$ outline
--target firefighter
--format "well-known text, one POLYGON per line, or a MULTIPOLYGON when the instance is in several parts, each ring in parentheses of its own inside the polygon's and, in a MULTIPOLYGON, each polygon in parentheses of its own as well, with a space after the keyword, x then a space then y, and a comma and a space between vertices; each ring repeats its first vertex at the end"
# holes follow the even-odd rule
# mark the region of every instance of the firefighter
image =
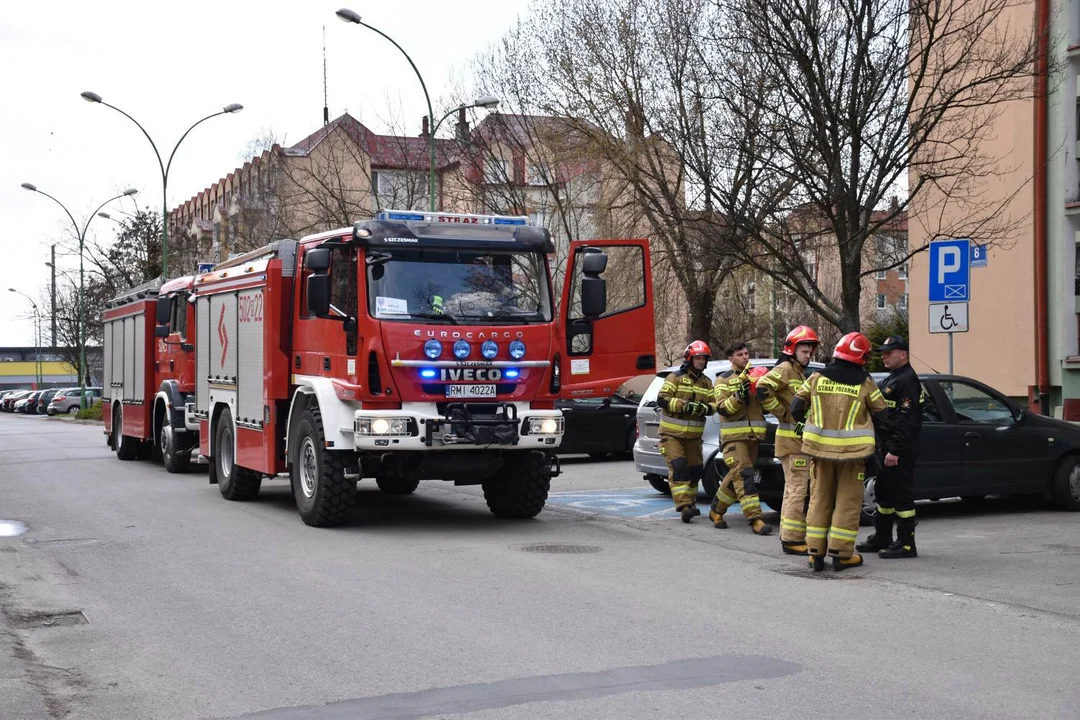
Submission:
POLYGON ((662 415, 660 425, 660 450, 669 468, 669 482, 676 510, 680 512, 682 521, 688 523, 701 513, 696 505, 698 484, 704 475, 703 466, 702 441, 706 417, 716 412, 713 385, 704 372, 712 352, 705 342, 698 340, 689 344, 684 353, 684 362, 680 368, 665 379, 658 396, 658 402, 662 415))
POLYGON ((723 515, 732 504, 739 502, 744 516, 756 535, 769 535, 773 528, 763 520, 753 466, 756 460, 760 440, 766 434, 766 424, 760 402, 751 393, 749 351, 746 343, 737 343, 726 351, 732 368, 717 379, 716 407, 721 416, 720 437, 723 459, 728 471, 712 503, 709 516, 715 527, 723 529, 729 527, 723 515))
POLYGON ((900 336, 890 336, 879 349, 885 367, 891 372, 879 385, 888 409, 888 422, 878 431, 878 454, 883 457, 875 482, 877 512, 875 518, 875 532, 856 548, 861 552, 878 552, 880 557, 889 559, 918 557, 913 533, 916 525, 914 498, 914 479, 918 450, 918 438, 922 425, 920 380, 908 362, 908 344, 900 336), (894 521, 897 529, 896 541, 891 540, 894 521))
POLYGON ((810 458, 802 452, 802 441, 795 432, 795 425, 790 409, 794 396, 806 381, 805 369, 820 341, 815 331, 808 326, 800 325, 792 330, 786 337, 780 359, 771 371, 757 382, 757 396, 763 408, 775 416, 779 422, 775 438, 775 456, 781 460, 784 477, 784 495, 781 509, 780 538, 783 553, 795 555, 806 555, 806 512, 809 495, 810 458))
POLYGON ((868 337, 854 331, 842 337, 834 349, 834 360, 827 368, 813 374, 796 394, 791 406, 791 413, 796 423, 796 431, 802 435, 802 452, 812 457, 810 501, 807 517, 806 539, 810 567, 816 572, 824 570, 826 553, 831 557, 834 569, 838 571, 862 565, 863 557, 854 552, 862 503, 866 459, 873 455, 875 448, 874 421, 884 421, 886 406, 882 394, 864 368, 872 347, 868 337))

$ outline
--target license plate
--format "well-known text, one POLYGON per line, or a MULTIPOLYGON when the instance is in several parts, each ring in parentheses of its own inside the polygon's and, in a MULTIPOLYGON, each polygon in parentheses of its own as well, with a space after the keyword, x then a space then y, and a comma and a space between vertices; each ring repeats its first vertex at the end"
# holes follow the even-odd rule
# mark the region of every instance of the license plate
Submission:
POLYGON ((474 399, 479 398, 496 398, 496 385, 491 384, 489 385, 450 385, 446 386, 446 398, 474 399))

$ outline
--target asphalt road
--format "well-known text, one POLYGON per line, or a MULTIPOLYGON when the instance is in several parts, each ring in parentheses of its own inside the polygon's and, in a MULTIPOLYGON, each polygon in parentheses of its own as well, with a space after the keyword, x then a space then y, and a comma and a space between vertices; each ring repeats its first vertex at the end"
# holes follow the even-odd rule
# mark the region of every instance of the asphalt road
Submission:
MULTIPOLYGON (((360 483, 354 522, 332 531, 308 528, 297 518, 285 481, 268 482, 255 503, 227 503, 201 472, 173 476, 146 462, 121 463, 106 449, 100 427, 0 414, 0 518, 25 524, 27 532, 0 539, 0 717, 5 718, 500 718, 921 718, 1071 718, 1080 717, 1080 516, 1004 500, 976 510, 951 502, 920 506, 918 561, 871 561, 862 569, 811 576, 801 560, 780 555, 778 538, 756 538, 741 522, 722 532, 699 520, 687 526, 662 510, 628 518, 626 502, 652 501, 629 461, 566 460, 548 509, 533 521, 499 521, 489 514, 478 489, 426 482, 412 497, 383 496, 370 481, 360 483)), ((0 535, 17 531, 0 522, 0 535)))

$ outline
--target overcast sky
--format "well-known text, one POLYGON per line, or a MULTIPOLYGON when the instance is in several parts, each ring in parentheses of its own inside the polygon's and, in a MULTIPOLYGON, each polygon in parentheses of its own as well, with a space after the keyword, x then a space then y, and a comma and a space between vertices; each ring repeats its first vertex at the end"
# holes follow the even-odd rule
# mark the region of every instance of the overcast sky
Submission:
MULTIPOLYGON (((242 164, 248 143, 269 132, 288 141, 297 141, 321 126, 323 103, 323 26, 326 30, 330 118, 348 111, 377 131, 405 122, 414 134, 426 109, 420 85, 404 57, 389 43, 368 29, 339 21, 333 11, 347 6, 405 47, 423 75, 437 112, 449 106, 453 89, 467 84, 469 60, 527 11, 527 0, 483 0, 459 3, 424 0, 366 5, 348 0, 301 2, 234 0, 195 0, 167 4, 114 0, 93 3, 58 0, 48 3, 6 3, 0 22, 0 130, 4 150, 0 167, 0 215, 3 231, 0 271, 0 346, 35 344, 28 301, 6 290, 11 286, 38 300, 49 295, 49 247, 71 226, 61 208, 45 197, 19 187, 27 181, 62 201, 81 224, 100 203, 132 186, 140 191, 139 204, 160 210, 161 178, 152 148, 136 126, 114 110, 82 100, 78 94, 89 89, 134 117, 151 134, 164 160, 189 125, 233 102, 245 106, 241 113, 213 118, 195 129, 179 149, 169 174, 169 206, 186 200, 242 164)), ((111 238, 113 223, 95 217, 89 234, 111 238)), ((61 269, 78 269, 77 256, 57 258, 61 269)), ((48 335, 48 303, 38 303, 47 319, 42 334, 48 335)))

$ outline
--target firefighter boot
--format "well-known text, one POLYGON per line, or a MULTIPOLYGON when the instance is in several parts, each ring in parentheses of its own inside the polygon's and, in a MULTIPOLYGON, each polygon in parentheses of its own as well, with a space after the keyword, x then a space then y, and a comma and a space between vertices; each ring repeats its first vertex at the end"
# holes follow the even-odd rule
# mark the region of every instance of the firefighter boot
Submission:
POLYGON ((804 541, 782 541, 782 549, 785 554, 804 556, 808 555, 808 547, 804 541))
POLYGON ((709 511, 709 518, 712 522, 715 528, 720 529, 728 529, 728 524, 724 518, 724 514, 727 508, 720 509, 717 498, 714 498, 709 511))
POLYGON ((751 520, 750 523, 752 531, 756 534, 762 536, 771 534, 773 529, 771 525, 767 524, 762 518, 758 517, 751 520))
POLYGON ((918 556, 914 538, 914 529, 917 522, 913 516, 908 518, 898 518, 897 525, 897 541, 888 548, 880 551, 879 556, 886 559, 914 558, 918 556))
POLYGON ((693 518, 699 516, 700 512, 696 505, 690 505, 683 508, 681 512, 681 518, 684 523, 690 523, 693 518))
POLYGON ((865 541, 856 545, 857 552, 877 552, 888 548, 892 543, 892 534, 895 515, 892 513, 883 513, 879 511, 875 515, 875 532, 868 537, 865 541))
POLYGON ((832 562, 834 570, 839 571, 863 565, 863 558, 859 553, 854 553, 851 557, 845 558, 833 557, 832 562))
POLYGON ((825 568, 825 557, 818 555, 809 555, 808 560, 808 565, 813 572, 822 572, 825 568))

